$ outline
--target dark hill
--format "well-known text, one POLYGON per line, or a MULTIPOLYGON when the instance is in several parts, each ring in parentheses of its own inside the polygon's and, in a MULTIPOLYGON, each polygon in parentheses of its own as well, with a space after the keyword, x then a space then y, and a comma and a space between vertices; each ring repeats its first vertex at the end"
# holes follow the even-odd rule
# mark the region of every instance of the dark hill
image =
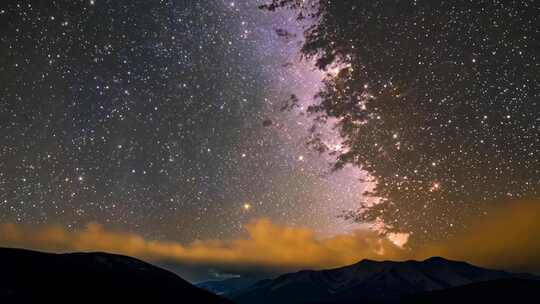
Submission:
POLYGON ((0 303, 66 303, 93 302, 100 303, 127 302, 170 303, 231 303, 231 302, 202 289, 197 288, 173 273, 136 259, 124 256, 102 253, 88 253, 54 254, 17 249, 0 248, 0 303))

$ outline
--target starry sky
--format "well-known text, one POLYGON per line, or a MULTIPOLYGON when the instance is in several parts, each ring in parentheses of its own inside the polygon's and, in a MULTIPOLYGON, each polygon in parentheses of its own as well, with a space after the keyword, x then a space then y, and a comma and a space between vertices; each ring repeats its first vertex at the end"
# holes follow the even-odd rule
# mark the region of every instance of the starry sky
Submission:
POLYGON ((281 3, 299 3, 300 9, 260 9, 268 0, 158 0, 152 1, 92 0, 6 1, 0 4, 0 244, 57 251, 102 250, 191 266, 195 263, 226 265, 232 271, 241 271, 247 264, 292 269, 339 266, 365 258, 403 259, 440 255, 477 262, 482 265, 540 271, 534 252, 538 252, 540 163, 540 108, 539 5, 533 1, 432 2, 428 1, 374 1, 367 5, 354 0, 320 1, 328 14, 319 19, 296 17, 314 1, 289 0, 281 3), (305 40, 305 30, 315 23, 324 35, 305 40), (490 256, 503 257, 498 261, 484 259, 490 256), (481 240, 486 248, 471 246, 481 240))
MULTIPOLYGON (((308 61, 300 61, 301 27, 291 12, 275 14, 257 9, 265 1, 127 1, 86 0, 82 1, 3 1, 0 5, 0 81, 2 85, 0 121, 0 221, 30 225, 55 224, 75 232, 91 222, 99 222, 109 228, 136 233, 152 239, 166 239, 187 242, 198 239, 235 237, 252 218, 267 217, 279 223, 311 227, 321 235, 332 235, 346 231, 356 226, 337 217, 341 211, 355 208, 362 192, 370 185, 357 181, 364 174, 357 168, 348 168, 330 175, 331 156, 318 154, 305 145, 310 119, 301 113, 319 87, 323 74, 308 61), (299 96, 302 107, 294 111, 281 111, 291 93, 299 96)), ((340 139, 329 127, 327 136, 338 145, 340 139)))

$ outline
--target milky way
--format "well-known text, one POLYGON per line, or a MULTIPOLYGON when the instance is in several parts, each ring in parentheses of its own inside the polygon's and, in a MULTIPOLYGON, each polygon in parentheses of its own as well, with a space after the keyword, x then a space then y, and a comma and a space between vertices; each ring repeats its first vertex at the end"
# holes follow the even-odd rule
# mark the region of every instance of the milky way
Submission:
MULTIPOLYGON (((339 233, 352 227, 336 217, 344 209, 354 209, 366 185, 357 182, 364 173, 352 167, 329 175, 331 157, 315 153, 305 145, 311 119, 302 114, 318 89, 323 75, 308 61, 301 61, 298 55, 300 26, 291 13, 274 14, 256 8, 265 1, 125 1, 86 0, 82 1, 3 1, 0 5, 0 78, 2 93, 0 97, 0 221, 27 224, 57 224, 77 231, 90 222, 98 222, 110 228, 137 233, 153 238, 189 241, 194 239, 235 237, 250 218, 268 217, 277 222, 313 227, 321 234, 339 233), (292 93, 300 97, 302 108, 287 113, 279 110, 292 93), (280 29, 297 35, 286 38, 275 32, 280 29)), ((340 139, 330 129, 327 135, 338 144, 340 139)))

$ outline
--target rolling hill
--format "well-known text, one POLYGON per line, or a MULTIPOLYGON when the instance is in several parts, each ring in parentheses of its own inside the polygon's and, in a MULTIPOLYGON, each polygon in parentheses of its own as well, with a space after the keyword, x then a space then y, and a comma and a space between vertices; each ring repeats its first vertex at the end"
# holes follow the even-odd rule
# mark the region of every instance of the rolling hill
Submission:
POLYGON ((0 303, 26 303, 31 302, 48 303, 69 302, 73 303, 84 302, 96 302, 100 303, 121 302, 177 303, 231 303, 230 301, 194 286, 173 273, 131 257, 104 253, 84 253, 54 254, 18 249, 0 248, 0 303))

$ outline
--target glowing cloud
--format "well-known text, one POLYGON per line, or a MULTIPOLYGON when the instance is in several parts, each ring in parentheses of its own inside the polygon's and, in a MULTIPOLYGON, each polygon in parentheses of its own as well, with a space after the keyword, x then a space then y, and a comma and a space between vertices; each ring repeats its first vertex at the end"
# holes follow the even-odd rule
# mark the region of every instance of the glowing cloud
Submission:
POLYGON ((441 256, 452 259, 468 261, 478 265, 513 270, 540 272, 540 263, 537 256, 540 251, 540 201, 506 203, 482 218, 471 218, 466 230, 443 242, 410 249, 405 246, 409 235, 402 233, 389 234, 382 238, 378 233, 370 230, 361 230, 328 238, 319 239, 311 229, 278 225, 267 219, 254 220, 245 226, 247 234, 244 238, 225 241, 221 240, 210 240, 198 241, 185 245, 175 242, 151 241, 135 234, 107 231, 100 225, 95 223, 89 224, 83 231, 71 232, 59 227, 27 227, 11 224, 0 224, 0 246, 20 247, 59 252, 68 251, 105 251, 138 257, 154 262, 167 261, 198 265, 210 265, 245 268, 251 266, 290 270, 309 268, 321 269, 351 264, 365 258, 377 260, 385 260, 424 259, 431 256, 441 256))
POLYGON ((464 229, 454 237, 442 243, 433 244, 417 250, 417 258, 436 255, 458 260, 464 260, 483 266, 529 272, 540 272, 540 199, 531 201, 520 201, 510 202, 495 208, 482 218, 471 218, 464 229))
POLYGON ((70 232, 58 227, 27 228, 11 224, 0 225, 0 245, 30 248, 51 251, 106 251, 134 256, 154 261, 166 260, 187 263, 226 265, 250 265, 266 267, 294 269, 307 268, 322 268, 340 266, 353 263, 365 258, 375 259, 398 258, 403 251, 389 240, 378 236, 375 232, 360 230, 353 233, 324 239, 317 239, 313 231, 309 229, 277 225, 266 219, 259 219, 246 225, 247 237, 228 241, 212 240, 196 241, 186 246, 175 242, 163 242, 146 240, 140 236, 126 233, 106 231, 101 225, 94 223, 90 224, 82 231, 70 232))

